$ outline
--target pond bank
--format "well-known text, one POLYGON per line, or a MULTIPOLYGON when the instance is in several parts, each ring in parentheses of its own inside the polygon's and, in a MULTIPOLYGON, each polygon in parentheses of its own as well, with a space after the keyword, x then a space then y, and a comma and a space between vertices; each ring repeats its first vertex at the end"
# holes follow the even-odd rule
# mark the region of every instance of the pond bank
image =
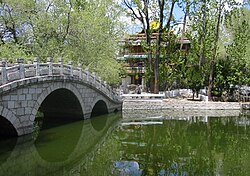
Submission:
POLYGON ((211 102, 199 101, 195 101, 184 99, 152 99, 148 100, 136 99, 125 99, 123 103, 123 105, 122 109, 125 110, 241 110, 242 108, 242 103, 236 102, 211 102))
POLYGON ((239 116, 243 114, 242 111, 238 110, 178 110, 174 109, 170 110, 171 109, 165 110, 138 110, 131 110, 125 109, 127 110, 123 110, 122 114, 123 120, 135 120, 141 119, 146 120, 173 119, 179 119, 186 120, 193 117, 232 117, 239 116))

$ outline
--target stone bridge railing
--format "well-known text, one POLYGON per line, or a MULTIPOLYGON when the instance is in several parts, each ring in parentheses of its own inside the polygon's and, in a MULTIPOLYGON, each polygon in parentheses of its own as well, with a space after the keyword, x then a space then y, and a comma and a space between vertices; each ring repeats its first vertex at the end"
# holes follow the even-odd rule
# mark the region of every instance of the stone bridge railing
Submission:
POLYGON ((69 64, 64 64, 61 58, 58 59, 58 63, 53 63, 52 58, 47 58, 47 63, 39 63, 36 57, 32 63, 24 64, 24 59, 17 59, 15 64, 10 64, 5 61, 0 61, 0 88, 5 85, 12 82, 19 80, 32 78, 37 77, 37 78, 47 76, 67 76, 71 77, 75 80, 83 81, 94 87, 98 89, 112 99, 115 100, 121 101, 119 94, 113 91, 111 87, 106 82, 101 80, 99 76, 98 78, 95 73, 91 73, 88 69, 84 70, 83 71, 81 65, 78 65, 78 67, 73 67, 72 62, 67 63, 69 64))

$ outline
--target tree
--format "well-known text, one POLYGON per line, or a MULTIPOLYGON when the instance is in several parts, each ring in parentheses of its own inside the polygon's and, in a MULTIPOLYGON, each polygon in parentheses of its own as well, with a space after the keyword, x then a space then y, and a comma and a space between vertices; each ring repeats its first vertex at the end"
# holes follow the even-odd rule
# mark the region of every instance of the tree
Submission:
POLYGON ((215 29, 215 35, 213 44, 212 53, 210 64, 210 69, 208 85, 208 100, 211 101, 212 99, 212 94, 213 80, 214 66, 217 54, 218 45, 220 28, 222 15, 225 5, 225 1, 221 0, 217 3, 219 4, 216 3, 217 6, 216 11, 217 15, 215 23, 216 24, 215 29))
POLYGON ((152 83, 154 78, 152 77, 153 71, 152 51, 151 40, 150 18, 150 14, 149 13, 152 9, 152 5, 156 1, 150 2, 150 0, 143 0, 142 2, 137 0, 123 0, 123 3, 125 7, 125 11, 129 12, 128 13, 132 18, 133 19, 139 20, 142 25, 142 27, 143 31, 146 37, 146 46, 144 47, 148 57, 147 68, 147 74, 149 78, 150 85, 150 89, 152 92, 153 88, 153 85, 150 84, 152 83))
MULTIPOLYGON (((159 24, 158 33, 156 41, 156 53, 154 67, 154 93, 158 94, 159 92, 159 66, 161 51, 161 46, 163 30, 164 11, 165 4, 165 0, 158 0, 159 14, 159 24)), ((173 9, 171 7, 170 16, 172 15, 172 11, 173 9)), ((173 8, 174 4, 174 2, 172 5, 173 8)), ((167 20, 170 21, 170 20, 171 19, 167 20)))
POLYGON ((249 26, 249 19, 247 22, 247 15, 250 11, 247 9, 241 8, 232 10, 226 17, 225 22, 225 32, 226 30, 228 35, 227 40, 227 44, 225 47, 225 57, 220 57, 216 65, 214 73, 215 75, 215 81, 214 92, 219 96, 223 95, 224 99, 235 100, 234 94, 234 90, 239 86, 246 85, 250 82, 249 78, 248 59, 247 52, 249 44, 250 35, 249 26))
POLYGON ((11 51, 14 47, 18 57, 22 57, 28 60, 33 57, 39 57, 41 61, 45 61, 48 56, 54 58, 63 57, 64 61, 73 60, 74 64, 81 63, 85 67, 96 73, 110 83, 115 84, 119 82, 119 71, 121 67, 115 60, 115 54, 117 50, 117 42, 122 33, 122 26, 119 21, 120 9, 118 5, 111 0, 84 1, 74 0, 62 1, 60 0, 44 1, 22 0, 18 1, 12 0, 4 1, 0 2, 0 9, 3 13, 0 14, 0 20, 1 38, 0 47, 5 51, 0 53, 0 57, 4 57, 12 61, 14 56, 11 51), (109 67, 109 69, 99 69, 109 67))
MULTIPOLYGON (((165 14, 167 13, 168 5, 165 0, 156 0, 158 1, 152 0, 153 1, 145 0, 141 1, 133 0, 123 0, 125 6, 130 13, 131 17, 136 19, 140 21, 142 25, 142 31, 144 31, 146 38, 146 51, 148 55, 148 67, 147 74, 149 77, 151 87, 151 91, 155 93, 159 93, 159 68, 162 44, 163 38, 162 40, 162 36, 164 31, 164 22, 165 14), (150 28, 150 19, 157 19, 157 24, 158 22, 159 26, 157 30, 153 29, 150 28), (153 48, 153 45, 151 41, 151 35, 153 31, 157 33, 155 48, 153 48), (151 11, 151 15, 150 17, 150 13, 151 11)), ((168 32, 164 33, 168 35, 170 30, 170 26, 173 14, 173 10, 176 2, 176 0, 172 0, 170 5, 170 9, 168 18, 165 29, 168 32)), ((155 22, 154 20, 153 23, 155 22)))
MULTIPOLYGON (((217 89, 214 84, 214 81, 218 83, 218 81, 213 79, 216 77, 214 74, 215 73, 214 66, 217 65, 217 61, 222 58, 226 58, 226 53, 225 46, 227 45, 223 38, 227 38, 231 35, 229 31, 225 30, 226 26, 225 21, 227 14, 231 12, 235 9, 239 8, 239 4, 234 1, 228 0, 212 1, 207 1, 205 0, 192 3, 191 13, 193 18, 192 25, 192 33, 190 34, 192 42, 190 54, 188 57, 192 60, 196 60, 199 64, 205 78, 206 84, 204 85, 208 86, 208 96, 209 100, 212 100, 213 89, 217 89)), ((224 66, 228 66, 225 63, 224 66)), ((233 41, 232 43, 237 42, 233 41)))

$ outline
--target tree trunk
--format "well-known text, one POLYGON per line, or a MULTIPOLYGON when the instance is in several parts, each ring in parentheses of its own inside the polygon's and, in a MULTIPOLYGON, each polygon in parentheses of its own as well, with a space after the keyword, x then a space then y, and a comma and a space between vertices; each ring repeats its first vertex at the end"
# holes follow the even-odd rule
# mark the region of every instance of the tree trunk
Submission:
POLYGON ((187 2, 186 9, 184 16, 184 22, 182 30, 181 38, 180 45, 180 50, 182 50, 183 45, 183 41, 186 30, 187 15, 189 14, 189 2, 187 2))
POLYGON ((212 99, 212 94, 213 82, 213 78, 214 66, 217 52, 217 48, 219 37, 219 29, 221 20, 222 10, 223 6, 222 8, 221 0, 219 3, 218 15, 217 20, 216 31, 215 35, 214 46, 212 56, 212 60, 210 62, 210 72, 209 76, 208 91, 208 100, 211 101, 212 99))
POLYGON ((156 52, 154 72, 154 93, 157 94, 159 93, 159 70, 160 54, 161 38, 161 37, 163 30, 162 31, 163 25, 163 20, 164 14, 163 14, 165 2, 165 0, 158 0, 158 4, 160 9, 160 25, 158 31, 157 39, 156 44, 156 52))
POLYGON ((171 8, 169 14, 169 18, 166 25, 167 31, 168 33, 170 29, 170 23, 173 15, 173 11, 176 1, 174 0, 172 0, 171 8))
POLYGON ((157 94, 159 93, 159 65, 160 55, 160 51, 161 35, 161 31, 163 30, 159 29, 157 37, 157 44, 155 61, 154 66, 155 66, 154 69, 154 93, 157 94))
MULTIPOLYGON (((146 16, 146 20, 145 31, 146 38, 147 48, 148 64, 148 71, 150 72, 149 75, 152 75, 153 71, 153 66, 152 55, 151 38, 150 24, 149 21, 148 11, 145 12, 146 16)), ((150 76, 148 82, 149 80, 150 92, 153 92, 154 90, 153 81, 154 83, 154 77, 152 76, 150 76)))
POLYGON ((203 16, 202 17, 202 36, 200 40, 200 44, 199 59, 199 67, 202 67, 204 65, 205 61, 205 38, 207 30, 206 29, 207 25, 207 21, 206 19, 207 15, 207 11, 206 11, 207 9, 206 4, 206 0, 202 7, 203 16))
POLYGON ((213 78, 214 64, 214 60, 211 60, 210 65, 209 81, 208 84, 208 100, 211 101, 212 99, 212 92, 213 82, 213 78))
MULTIPOLYGON (((154 67, 154 93, 158 94, 159 92, 159 72, 160 54, 161 53, 160 51, 161 41, 163 29, 163 25, 164 11, 165 1, 163 0, 158 0, 158 4, 160 9, 160 26, 158 32, 156 44, 156 53, 154 67)), ((173 15, 173 11, 176 0, 172 0, 171 8, 169 14, 169 18, 166 25, 167 33, 168 34, 169 34, 170 28, 170 23, 173 15)))

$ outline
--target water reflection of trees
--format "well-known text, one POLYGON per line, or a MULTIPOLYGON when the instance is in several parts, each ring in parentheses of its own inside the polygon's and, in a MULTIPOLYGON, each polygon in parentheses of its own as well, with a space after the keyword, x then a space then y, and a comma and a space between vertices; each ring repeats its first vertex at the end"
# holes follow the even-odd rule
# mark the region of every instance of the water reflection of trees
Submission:
POLYGON ((119 120, 120 116, 119 114, 108 114, 107 118, 103 116, 103 121, 99 119, 90 119, 83 122, 77 122, 47 130, 42 131, 36 139, 36 141, 32 138, 33 136, 31 135, 20 137, 16 145, 14 144, 12 148, 2 148, 2 144, 8 144, 6 143, 0 143, 0 175, 12 176, 13 175, 104 175, 100 173, 112 170, 107 168, 107 163, 110 164, 107 159, 111 156, 114 156, 114 150, 117 145, 114 143, 106 146, 111 146, 107 152, 101 152, 102 148, 105 148, 104 143, 111 133, 119 120), (96 130, 92 125, 97 123, 103 123, 104 125, 101 131, 96 130), (94 160, 95 156, 99 156, 98 160, 94 160), (6 152, 6 155, 2 155, 2 152, 6 152))
POLYGON ((143 171, 143 175, 171 174, 186 175, 213 175, 217 174, 226 175, 245 175, 246 173, 250 173, 249 164, 249 157, 250 153, 249 140, 250 135, 249 126, 243 126, 239 124, 240 121, 249 119, 245 117, 228 117, 218 118, 215 117, 209 118, 207 122, 196 120, 194 124, 189 121, 164 120, 162 125, 138 125, 122 126, 117 134, 120 141, 121 149, 122 151, 121 160, 132 161, 137 161, 143 171))

